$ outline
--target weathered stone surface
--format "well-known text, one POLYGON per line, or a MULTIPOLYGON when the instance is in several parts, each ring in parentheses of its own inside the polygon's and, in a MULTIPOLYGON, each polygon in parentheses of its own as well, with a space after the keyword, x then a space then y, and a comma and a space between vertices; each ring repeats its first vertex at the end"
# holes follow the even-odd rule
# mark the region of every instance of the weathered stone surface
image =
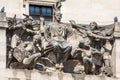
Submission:
POLYGON ((0 68, 6 68, 6 30, 4 28, 0 28, 0 50, 1 48, 0 55, 0 68))
POLYGON ((89 23, 91 21, 95 21, 100 24, 108 24, 113 22, 113 18, 116 16, 118 16, 120 20, 120 4, 119 6, 120 0, 99 0, 101 1, 95 0, 77 0, 75 1, 71 0, 67 0, 61 4, 63 5, 61 9, 61 10, 63 14, 62 22, 63 21, 69 22, 68 21, 69 19, 73 19, 77 21, 76 22, 84 24, 89 23))
POLYGON ((84 77, 86 78, 83 80, 120 80, 118 79, 113 78, 102 76, 97 76, 93 75, 93 76, 88 75, 84 77))
MULTIPOLYGON (((86 41, 87 42, 82 42, 81 40, 81 44, 89 42, 90 41, 85 38, 89 36, 90 40, 94 42, 91 43, 99 42, 100 43, 93 46, 90 45, 90 43, 88 44, 83 44, 84 48, 82 49, 79 44, 78 48, 82 51, 80 52, 89 53, 88 51, 84 51, 82 50, 86 47, 90 49, 88 50, 92 50, 91 47, 94 47, 96 51, 96 52, 91 52, 93 51, 89 52, 94 54, 91 56, 97 57, 95 61, 94 59, 93 65, 94 64, 96 68, 97 69, 92 72, 92 66, 94 67, 92 64, 93 59, 92 58, 94 57, 90 57, 91 55, 92 54, 85 55, 81 57, 85 57, 83 58, 83 62, 85 66, 85 73, 88 74, 99 74, 100 70, 99 66, 100 67, 104 65, 102 65, 101 55, 100 53, 104 53, 102 52, 100 52, 102 50, 103 44, 103 42, 101 42, 102 39, 109 40, 113 39, 113 37, 109 35, 110 36, 106 36, 109 34, 102 34, 102 32, 100 32, 98 26, 96 22, 91 22, 95 24, 91 25, 89 25, 90 29, 86 29, 89 27, 84 28, 83 26, 80 26, 76 24, 72 24, 71 22, 72 27, 80 28, 80 30, 84 32, 81 33, 86 33, 86 35, 84 34, 82 34, 86 41), (99 59, 101 62, 99 63, 97 63, 99 59), (95 38, 94 40, 92 39, 91 38, 91 37, 95 38), (99 73, 94 73, 97 71, 99 73), (97 50, 101 49, 98 52, 97 50), (100 54, 99 56, 98 53, 100 54), (98 66, 98 70, 97 68, 98 66)), ((42 80, 44 76, 45 77, 44 80, 52 80, 56 78, 56 80, 67 80, 65 79, 72 80, 94 80, 92 79, 101 80, 112 80, 112 78, 108 78, 103 76, 87 76, 79 74, 68 74, 60 72, 56 72, 52 73, 48 72, 31 71, 25 70, 9 70, 9 73, 6 74, 9 76, 6 76, 5 72, 8 72, 8 70, 4 71, 5 69, 3 70, 3 74, 1 76, 3 75, 3 78, 5 75, 5 78, 10 76, 12 80, 13 79, 22 79, 39 80, 39 79, 42 80), (55 77, 52 77, 53 76, 55 77)), ((0 25, 1 26, 0 29, 1 34, 0 36, 2 36, 1 43, 3 46, 0 48, 3 48, 3 52, 2 50, 0 56, 1 58, 1 64, 2 64, 1 68, 4 68, 6 67, 6 31, 5 27, 7 27, 6 22, 6 18, 5 13, 1 13, 0 20, 1 24, 0 25)), ((55 51, 56 53, 58 49, 58 54, 59 53, 65 53, 65 58, 63 55, 63 60, 60 59, 60 61, 58 60, 60 62, 55 63, 56 65, 53 67, 55 67, 61 71, 64 66, 63 67, 63 62, 64 62, 68 59, 72 59, 68 56, 71 56, 67 53, 70 53, 72 48, 71 49, 71 45, 66 47, 64 47, 63 46, 66 46, 67 43, 64 43, 64 45, 61 43, 58 42, 59 45, 57 46, 62 49, 59 51, 60 49, 56 48, 56 44, 55 43, 55 51), (63 48, 65 50, 62 52, 63 48), (58 66, 56 66, 57 64, 58 66), (62 44, 62 47, 61 46, 62 44)), ((116 64, 119 63, 119 55, 116 55, 120 52, 119 51, 120 42, 118 38, 119 38, 119 29, 116 29, 120 27, 116 27, 115 30, 115 35, 114 33, 115 41, 114 47, 115 53, 114 52, 115 56, 114 54, 115 59, 115 63, 114 73, 116 77, 119 77, 119 70, 118 70, 120 65, 118 64, 117 66, 116 64)), ((20 31, 22 31, 25 30, 27 34, 27 31, 34 35, 33 37, 33 41, 38 41, 30 44, 36 44, 33 46, 35 46, 39 47, 39 51, 35 50, 34 51, 35 53, 40 52, 42 52, 39 45, 36 45, 40 38, 34 39, 34 36, 37 35, 41 36, 44 32, 37 34, 40 32, 36 32, 39 30, 34 30, 34 27, 32 32, 32 30, 29 31, 26 27, 26 30, 23 26, 27 26, 25 27, 32 26, 33 28, 33 24, 31 19, 31 24, 29 24, 29 23, 25 25, 23 24, 22 27, 17 24, 15 20, 16 20, 16 15, 15 18, 13 20, 13 29, 16 25, 17 28, 21 28, 24 29, 20 31), (36 34, 33 34, 34 33, 36 34)), ((56 40, 56 37, 62 37, 61 39, 62 42, 66 40, 62 40, 62 38, 64 38, 67 36, 63 37, 63 35, 60 35, 62 31, 64 34, 65 30, 64 32, 65 29, 62 30, 62 28, 65 28, 65 26, 61 25, 60 21, 61 17, 61 14, 59 13, 59 16, 57 12, 61 12, 60 11, 60 9, 61 5, 56 5, 57 8, 55 8, 56 13, 55 14, 56 22, 54 23, 56 28, 56 31, 59 32, 61 32, 55 36, 54 36, 56 40), (57 20, 58 18, 58 22, 57 20)), ((12 39, 14 43, 15 40, 19 42, 20 39, 21 41, 20 45, 22 42, 22 32, 18 33, 20 29, 18 29, 17 33, 13 32, 19 38, 18 41, 16 37, 16 39, 12 38, 12 39)), ((11 53, 14 48, 14 51, 17 46, 18 46, 16 41, 16 43, 15 47, 12 47, 11 51, 11 53)), ((52 49, 54 45, 53 43, 51 47, 51 45, 48 46, 48 50, 50 48, 52 49)), ((73 31, 77 30, 78 29, 72 29, 71 33, 73 31)), ((54 33, 54 29, 50 31, 52 32, 52 34, 54 33)), ((24 60, 22 61, 21 62, 18 60, 19 63, 23 62, 24 65, 24 60)), ((54 28, 53 24, 48 26, 52 29, 50 26, 53 26, 54 28)), ((33 57, 31 57, 30 59, 32 62, 33 58, 33 57)), ((16 59, 20 59, 19 58, 18 56, 17 58, 13 55, 16 59)), ((26 14, 26 18, 29 18, 28 14, 27 16, 26 14)), ((25 18, 24 20, 21 22, 25 22, 25 18)), ((31 69, 29 68, 24 68, 27 69, 31 69)), ((38 24, 37 24, 38 26, 40 25, 38 24)), ((117 23, 116 26, 118 26, 117 23)), ((11 42, 13 42, 12 41, 8 41, 11 42)), ((29 19, 28 21, 30 22, 29 19)), ((114 31, 113 28, 112 30, 114 31)), ((79 29, 78 31, 80 32, 79 29)), ((28 49, 24 50, 25 51, 28 49)), ((111 66, 106 66, 109 67, 111 66)), ((10 25, 9 27, 11 27, 10 25)), ((61 56, 60 58, 62 58, 61 56)), ((34 26, 35 28, 35 25, 34 26)), ((49 31, 49 28, 48 29, 49 31)), ((24 43, 24 40, 23 41, 24 43)), ((57 40, 56 41, 57 43, 57 40)), ((54 49, 53 50, 54 52, 54 49)))
POLYGON ((114 49, 112 56, 113 54, 112 58, 113 56, 113 62, 112 60, 113 65, 112 68, 113 66, 113 71, 114 77, 119 77, 120 79, 120 68, 119 70, 120 66, 120 63, 119 65, 120 61, 120 53, 119 55, 120 52, 119 47, 116 46, 120 46, 120 40, 118 39, 116 39, 114 45, 115 46, 114 49))
POLYGON ((42 72, 34 70, 30 71, 31 70, 20 70, 16 69, 18 70, 3 69, 2 69, 0 73, 0 79, 3 80, 120 80, 120 79, 117 79, 108 77, 102 76, 88 75, 84 76, 80 74, 71 74, 60 72, 52 72, 54 73, 48 72, 42 72))
MULTIPOLYGON (((119 6, 120 0, 100 0, 102 1, 94 0, 75 0, 77 1, 69 0, 61 0, 65 2, 62 3, 63 6, 61 10, 62 14, 63 12, 63 17, 62 21, 64 22, 64 21, 68 22, 68 20, 72 19, 76 20, 76 21, 81 23, 85 23, 85 24, 90 22, 91 21, 96 21, 102 24, 108 24, 112 22, 113 22, 113 18, 116 16, 118 16, 120 19, 120 8, 119 6), (86 16, 83 16, 84 15, 86 16)), ((5 6, 6 11, 7 15, 7 17, 13 17, 15 13, 18 17, 19 18, 23 18, 23 17, 22 13, 29 14, 29 5, 30 3, 25 3, 26 7, 23 7, 23 1, 26 1, 24 0, 0 0, 0 8, 4 6, 5 6), (13 5, 14 4, 16 5, 13 5)), ((34 2, 30 4, 37 4, 44 5, 39 3, 41 3, 41 1, 45 2, 43 1, 53 1, 55 2, 59 0, 30 0, 28 1, 34 2)), ((51 3, 46 3, 49 4, 51 3)))
POLYGON ((120 23, 116 22, 118 23, 115 23, 115 24, 114 37, 116 38, 120 38, 120 23))
POLYGON ((5 28, 7 27, 6 18, 6 13, 2 12, 0 14, 0 50, 1 48, 0 55, 0 68, 6 68, 6 29, 5 28))
POLYGON ((119 51, 120 45, 120 34, 119 36, 120 32, 120 27, 119 23, 115 23, 115 29, 114 34, 115 40, 112 53, 112 61, 113 73, 114 77, 119 77, 120 79, 120 68, 119 70, 120 67, 120 63, 119 65, 120 61, 120 49, 119 51))
POLYGON ((0 27, 7 27, 6 17, 6 13, 2 12, 0 12, 0 27))

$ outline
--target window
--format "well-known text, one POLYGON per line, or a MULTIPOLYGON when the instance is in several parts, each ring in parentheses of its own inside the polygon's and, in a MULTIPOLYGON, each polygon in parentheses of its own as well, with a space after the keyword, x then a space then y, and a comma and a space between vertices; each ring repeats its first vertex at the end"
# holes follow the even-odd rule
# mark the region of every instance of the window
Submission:
POLYGON ((52 7, 50 6, 42 6, 34 5, 30 5, 29 8, 29 12, 30 16, 32 16, 35 20, 39 20, 40 17, 44 17, 45 21, 52 21, 53 16, 52 13, 52 7))
POLYGON ((43 16, 52 16, 51 8, 47 7, 42 7, 42 12, 43 16))

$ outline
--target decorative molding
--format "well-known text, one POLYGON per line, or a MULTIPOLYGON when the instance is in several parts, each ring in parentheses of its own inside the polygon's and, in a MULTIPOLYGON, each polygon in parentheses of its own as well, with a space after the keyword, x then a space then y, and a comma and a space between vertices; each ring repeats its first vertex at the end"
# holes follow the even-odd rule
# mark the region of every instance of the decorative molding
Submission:
POLYGON ((118 22, 115 23, 114 36, 116 38, 120 38, 120 24, 119 26, 120 23, 118 22))
POLYGON ((62 0, 25 0, 23 1, 34 2, 48 2, 55 3, 60 1, 62 0))
POLYGON ((0 14, 0 29, 2 27, 3 28, 7 28, 8 27, 7 24, 6 17, 6 13, 2 12, 0 14))

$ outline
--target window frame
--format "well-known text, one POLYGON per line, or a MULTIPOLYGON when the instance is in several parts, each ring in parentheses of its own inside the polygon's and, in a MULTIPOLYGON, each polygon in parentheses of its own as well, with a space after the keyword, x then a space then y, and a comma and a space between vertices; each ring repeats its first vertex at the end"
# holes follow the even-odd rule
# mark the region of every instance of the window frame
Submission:
POLYGON ((35 18, 36 16, 36 18, 39 17, 43 17, 47 20, 48 19, 52 19, 49 21, 53 21, 53 6, 48 6, 42 5, 30 4, 29 5, 29 15, 35 18), (46 13, 48 13, 47 10, 47 8, 50 8, 51 10, 51 15, 49 17, 49 13, 47 16, 47 14, 45 15, 41 14, 44 12, 42 12, 42 8, 46 8, 46 13), (35 7, 40 7, 39 8, 39 15, 36 15, 35 12, 35 7), (32 6, 34 7, 34 12, 33 13, 35 14, 31 14, 30 9, 31 5, 32 6))

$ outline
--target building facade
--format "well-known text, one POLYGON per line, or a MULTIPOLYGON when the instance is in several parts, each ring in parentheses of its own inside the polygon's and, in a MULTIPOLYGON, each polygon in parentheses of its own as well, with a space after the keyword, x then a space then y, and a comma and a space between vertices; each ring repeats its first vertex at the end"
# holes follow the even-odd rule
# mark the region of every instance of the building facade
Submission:
MULTIPOLYGON (((94 0, 76 0, 76 2, 72 0, 61 0, 62 4, 62 8, 61 5, 56 3, 60 1, 58 0, 0 0, 0 8, 6 7, 5 8, 5 12, 7 13, 1 13, 0 22, 1 22, 0 27, 0 35, 2 38, 0 41, 2 51, 0 52, 0 56, 1 58, 0 63, 2 64, 1 68, 5 68, 6 66, 5 61, 6 63, 6 45, 7 47, 6 40, 6 26, 8 26, 7 23, 6 17, 13 17, 16 13, 17 18, 22 19, 24 18, 23 14, 25 14, 29 15, 36 20, 39 20, 40 17, 44 17, 45 21, 55 21, 54 15, 55 9, 56 11, 55 6, 57 6, 58 11, 60 7, 60 9, 61 13, 63 14, 62 21, 63 22, 67 22, 70 20, 74 20, 78 23, 84 24, 88 24, 92 21, 96 21, 99 24, 109 24, 113 23, 113 20, 116 15, 119 19, 120 17, 120 13, 119 0, 114 0, 116 1, 110 0, 109 2, 105 0, 100 1, 94 0)), ((116 29, 114 31, 115 44, 112 46, 114 46, 113 53, 114 60, 112 59, 114 63, 113 63, 112 67, 114 68, 114 73, 113 75, 120 77, 119 74, 120 73, 119 68, 120 65, 116 64, 120 62, 119 55, 119 48, 120 38, 119 33, 120 35, 119 25, 117 22, 113 24, 116 29), (117 26, 118 28, 116 28, 117 26)), ((31 74, 29 74, 33 76, 33 77, 30 78, 34 79, 35 77, 31 74)), ((61 79, 61 74, 60 77, 57 77, 61 79)), ((69 78, 72 80, 73 80, 71 77, 69 78)), ((59 75, 58 73, 57 75, 59 75)), ((41 76, 40 78, 42 78, 41 76)), ((87 80, 86 78, 85 80, 87 80)), ((94 79, 94 76, 93 77, 94 79)))
MULTIPOLYGON (((113 23, 113 19, 116 15, 119 19, 120 15, 120 9, 119 5, 120 1, 118 0, 100 0, 102 1, 94 0, 75 0, 77 1, 69 0, 61 0, 62 4, 61 11, 63 15, 62 16, 62 22, 67 22, 72 19, 76 21, 77 23, 81 23, 85 24, 91 22, 91 21, 95 21, 99 23, 100 24, 108 24, 113 23)), ((53 5, 60 0, 0 0, 0 8, 5 7, 5 10, 7 17, 13 17, 15 13, 17 16, 17 18, 24 18, 23 13, 34 16, 35 17, 39 16, 43 16, 47 18, 45 19, 48 20, 54 21, 53 12, 53 5), (33 12, 35 13, 29 13, 33 10, 35 10, 35 9, 37 10, 33 12), (45 15, 42 15, 43 14, 45 15), (36 15, 38 16, 35 16, 36 15)))
POLYGON ((53 7, 56 3, 57 2, 60 0, 12 0, 8 1, 8 0, 3 1, 5 0, 0 0, 0 8, 5 7, 6 16, 9 17, 13 17, 16 13, 17 18, 24 18, 23 13, 31 16, 35 19, 39 19, 39 17, 44 17, 46 21, 54 21, 53 12, 53 7))

